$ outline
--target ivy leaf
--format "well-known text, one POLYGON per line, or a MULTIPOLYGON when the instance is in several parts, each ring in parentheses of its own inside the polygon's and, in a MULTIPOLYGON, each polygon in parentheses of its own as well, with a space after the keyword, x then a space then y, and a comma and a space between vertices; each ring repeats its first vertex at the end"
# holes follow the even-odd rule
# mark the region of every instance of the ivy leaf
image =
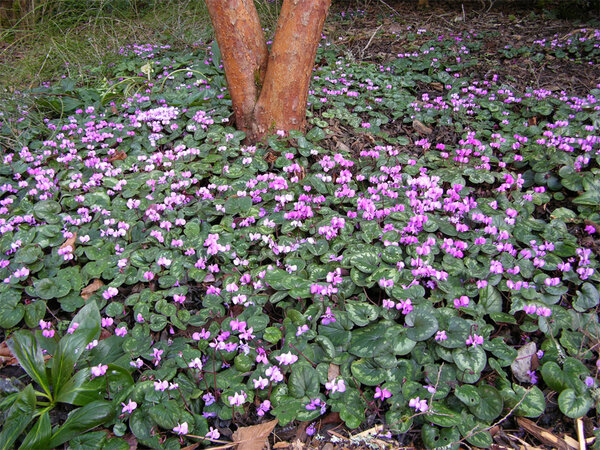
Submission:
POLYGON ((592 400, 588 394, 580 394, 569 388, 561 392, 558 398, 558 404, 561 412, 568 417, 574 419, 582 417, 587 414, 587 413, 593 404, 592 400))
POLYGON ((471 372, 475 374, 479 373, 486 367, 487 357, 485 352, 480 346, 470 347, 455 349, 452 354, 456 365, 460 370, 471 372))
POLYGON ((375 365, 371 359, 360 359, 353 362, 351 366, 352 375, 361 383, 368 386, 375 386, 381 384, 386 378, 387 371, 382 368, 375 365))
POLYGON ((594 285, 587 282, 582 285, 580 290, 577 293, 577 297, 573 304, 574 309, 580 312, 584 312, 589 309, 593 308, 598 305, 600 299, 600 295, 594 285))
POLYGON ((289 380, 288 386, 289 390, 289 394, 298 399, 302 398, 305 396, 314 397, 319 393, 320 387, 319 378, 316 370, 310 366, 304 365, 296 366, 292 370, 289 380))
POLYGON ((348 317, 358 326, 364 326, 368 324, 377 319, 378 315, 378 309, 376 306, 369 303, 348 300, 346 303, 346 310, 348 313, 348 317))
POLYGON ((413 341, 425 341, 434 335, 438 330, 438 322, 436 318, 429 310, 423 309, 415 309, 407 315, 405 319, 405 323, 409 328, 406 329, 406 336, 413 341))
POLYGON ((387 327, 383 323, 379 322, 380 323, 372 324, 364 328, 356 330, 352 334, 349 350, 348 351, 352 354, 359 357, 374 357, 378 352, 378 348, 381 343, 381 339, 385 332, 387 327))
POLYGON ((480 402, 476 405, 469 408, 470 412, 476 417, 487 423, 491 423, 495 419, 501 414, 503 407, 503 401, 501 396, 497 389, 489 385, 483 384, 478 387, 478 391, 480 396, 480 402))

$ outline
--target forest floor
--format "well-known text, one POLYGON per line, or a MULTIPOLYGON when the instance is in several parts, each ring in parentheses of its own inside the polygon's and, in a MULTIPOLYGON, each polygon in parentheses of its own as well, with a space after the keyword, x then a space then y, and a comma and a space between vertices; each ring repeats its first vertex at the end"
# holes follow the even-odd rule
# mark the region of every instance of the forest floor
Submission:
MULTIPOLYGON (((98 66, 63 66, 70 76, 63 79, 59 70, 41 83, 47 58, 19 82, 9 73, 31 55, 30 42, 0 41, 0 79, 6 106, 0 108, 0 158, 8 158, 0 172, 2 190, 2 225, 31 212, 48 229, 36 236, 3 231, 0 248, 8 258, 0 270, 6 302, 0 309, 0 393, 5 396, 29 381, 3 341, 17 328, 32 329, 44 318, 64 332, 92 279, 103 279, 82 298, 96 300, 103 318, 101 340, 124 351, 107 363, 132 372, 128 393, 139 403, 138 412, 71 442, 71 449, 97 442, 107 448, 165 445, 193 449, 200 441, 173 435, 172 411, 157 411, 158 400, 139 386, 168 377, 182 386, 181 398, 162 397, 159 401, 171 402, 202 436, 215 427, 228 449, 236 427, 270 423, 253 410, 267 397, 260 391, 245 410, 230 406, 223 398, 251 384, 266 371, 241 352, 221 361, 193 336, 205 327, 226 340, 235 331, 232 319, 250 322, 274 364, 285 350, 298 350, 302 370, 281 367, 297 397, 274 388, 272 413, 282 424, 269 437, 271 449, 433 448, 436 442, 458 448, 574 449, 593 445, 598 425, 598 275, 563 275, 565 264, 597 267, 600 226, 598 167, 600 115, 596 103, 600 98, 600 22, 597 15, 549 2, 547 8, 534 8, 526 1, 429 1, 429 8, 419 8, 416 1, 334 2, 324 29, 308 111, 311 132, 260 147, 252 173, 240 137, 224 124, 231 114, 220 93, 225 81, 218 67, 195 67, 197 55, 216 57, 210 44, 150 36, 155 44, 171 44, 171 49, 128 47, 103 58, 100 47, 93 50, 98 66), (342 154, 354 162, 352 188, 371 194, 388 189, 376 181, 402 165, 406 179, 430 183, 444 192, 443 202, 455 200, 454 186, 466 186, 465 204, 471 199, 508 232, 513 246, 545 256, 538 243, 555 243, 557 251, 548 257, 545 270, 526 261, 512 276, 491 273, 490 258, 511 266, 516 258, 496 255, 495 249, 473 250, 482 234, 457 233, 447 210, 434 210, 435 226, 420 229, 421 245, 433 235, 448 254, 447 238, 469 242, 470 266, 435 250, 429 260, 434 268, 451 273, 448 285, 424 278, 419 290, 411 283, 417 276, 397 274, 424 250, 409 248, 402 256, 385 253, 381 238, 412 220, 395 211, 394 221, 356 221, 356 227, 330 242, 315 231, 340 214, 349 224, 360 207, 333 195, 343 168, 322 171, 330 154, 342 154), (129 128, 136 107, 150 111, 165 94, 165 104, 207 112, 215 121, 206 132, 182 114, 158 144, 163 154, 195 142, 206 160, 190 159, 201 186, 221 209, 199 202, 166 219, 189 225, 175 226, 168 237, 196 243, 200 262, 214 233, 238 252, 213 261, 222 271, 204 270, 189 254, 162 244, 146 233, 127 199, 140 198, 148 211, 169 198, 159 187, 154 194, 156 180, 188 178, 188 162, 162 167, 162 160, 146 161, 153 178, 136 183, 134 169, 153 154, 147 127, 129 128), (304 169, 288 189, 297 196, 312 189, 328 199, 307 229, 277 222, 280 205, 267 194, 250 202, 210 187, 219 178, 241 190, 235 178, 258 180, 291 164, 281 156, 291 154, 304 169), (23 199, 21 150, 31 143, 33 155, 55 137, 45 126, 64 126, 68 117, 91 132, 73 146, 83 152, 98 144, 80 167, 49 157, 41 166, 52 171, 43 182, 62 189, 61 204, 43 198, 5 201, 13 192, 23 199), (113 217, 132 226, 126 243, 114 234, 125 269, 117 271, 114 245, 108 250, 107 226, 97 218, 85 230, 92 243, 76 241, 75 262, 67 267, 53 248, 64 249, 68 221, 80 214, 78 178, 88 182, 92 169, 107 174, 106 185, 90 205, 113 205, 113 217), (301 250, 284 258, 269 245, 249 239, 239 223, 260 206, 277 223, 275 235, 262 223, 255 230, 288 247, 304 236, 319 239, 326 250, 301 250), (213 89, 204 99, 194 97, 184 70, 156 91, 165 78, 156 77, 153 90, 138 70, 144 61, 156 61, 158 68, 203 70, 213 89), (270 289, 255 288, 254 304, 245 309, 206 291, 243 282, 237 258, 249 258, 248 273, 259 287, 264 277, 270 289), (386 349, 386 359, 360 348, 368 330, 384 331, 392 324, 403 324, 393 336, 411 348, 386 349), (211 376, 221 403, 203 403, 190 366, 176 364, 181 355, 203 358, 205 380, 211 376), (545 350, 529 362, 530 381, 516 380, 509 359, 530 340, 545 350), (503 342, 485 347, 483 369, 475 359, 460 362, 466 336, 479 328, 486 339, 503 342), (346 299, 314 300, 307 285, 343 275, 346 299), (446 396, 430 396, 431 415, 414 413, 405 404, 448 382, 446 396), (96 142, 95 117, 83 117, 92 103, 106 114, 114 135, 96 142), (329 408, 321 417, 309 415, 303 405, 286 412, 284 404, 326 398, 329 408), (445 347, 437 344, 438 323, 457 323, 458 345, 445 347), (385 307, 385 295, 401 303, 410 295, 421 318, 385 307), (473 430, 442 419, 462 407, 473 430), (117 175, 123 166, 132 192, 119 199, 117 175), (476 386, 482 402, 468 406, 460 387, 476 386), (525 311, 533 304, 552 311, 552 324, 525 311), (321 385, 345 379, 349 400, 321 385), (513 282, 537 284, 543 296, 517 292, 513 282), (545 138, 576 147, 576 151, 549 151, 545 138), (359 100, 335 92, 347 80, 359 100), (445 312, 428 322, 430 301, 445 312), (51 229, 58 214, 66 220, 62 234, 51 229), (147 362, 141 370, 129 369, 135 354, 147 362), (584 404, 559 400, 568 392, 585 399, 584 404), (334 309, 340 329, 321 319, 334 309), (517 224, 495 212, 518 211, 517 224), (120 155, 113 137, 132 144, 120 155), (303 338, 293 332, 305 323, 313 328, 303 338), (15 275, 22 264, 31 266, 31 277, 15 275), (467 294, 478 307, 455 306, 467 294), (130 107, 141 95, 147 87, 149 102, 130 107), (126 338, 111 334, 119 327, 130 330, 126 338), (550 370, 559 364, 565 373, 554 378, 550 370), (394 396, 377 400, 382 387, 394 396), (215 150, 216 144, 230 146, 227 154, 215 150), (388 279, 408 292, 384 286, 388 279), (43 279, 57 280, 55 285, 43 286, 43 279), (511 186, 512 175, 524 184, 511 186), (231 165, 241 174, 228 176, 231 165), (378 161, 380 150, 390 161, 378 161)), ((88 365, 105 362, 98 353, 86 354, 88 365)), ((53 415, 53 424, 63 421, 72 406, 53 415)), ((479 231, 477 221, 464 218, 465 225, 479 231)))

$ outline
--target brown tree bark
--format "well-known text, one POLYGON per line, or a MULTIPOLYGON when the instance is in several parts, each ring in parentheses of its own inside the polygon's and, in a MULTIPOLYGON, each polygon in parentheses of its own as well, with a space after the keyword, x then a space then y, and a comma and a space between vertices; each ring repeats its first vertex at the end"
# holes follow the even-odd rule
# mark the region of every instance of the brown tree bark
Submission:
POLYGON ((262 83, 266 71, 268 51, 256 9, 252 0, 206 0, 207 7, 213 24, 218 45, 220 50, 234 110, 234 115, 237 127, 242 130, 248 130, 252 126, 254 106, 259 95, 259 87, 262 83))
POLYGON ((303 131, 305 127, 306 104, 314 60, 331 0, 284 0, 282 6, 272 47, 268 52, 255 8, 252 0, 206 0, 218 43, 222 56, 233 105, 237 128, 245 132, 249 143, 257 142, 267 134, 280 130, 286 131, 295 130, 303 131))

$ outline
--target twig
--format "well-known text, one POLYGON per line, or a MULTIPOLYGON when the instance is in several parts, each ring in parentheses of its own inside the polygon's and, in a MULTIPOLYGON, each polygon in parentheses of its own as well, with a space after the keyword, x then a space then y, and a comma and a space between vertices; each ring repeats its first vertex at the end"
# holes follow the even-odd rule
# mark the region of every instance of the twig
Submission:
POLYGON ((362 49, 361 54, 361 59, 363 59, 364 55, 365 52, 370 45, 376 34, 383 25, 384 24, 382 24, 378 26, 372 34, 369 40, 364 48, 362 49))
POLYGON ((577 428, 577 433, 579 444, 579 450, 586 450, 586 442, 585 437, 584 426, 583 422, 581 418, 577 418, 576 420, 577 428))
POLYGON ((474 431, 478 428, 476 427, 469 431, 468 434, 458 441, 452 443, 447 447, 451 447, 457 444, 461 444, 467 439, 480 433, 488 431, 495 427, 499 425, 509 418, 512 414, 520 405, 524 400, 530 391, 532 390, 533 386, 530 386, 525 392, 523 396, 515 406, 508 411, 508 413, 499 420, 493 424, 486 428, 478 431, 474 431))

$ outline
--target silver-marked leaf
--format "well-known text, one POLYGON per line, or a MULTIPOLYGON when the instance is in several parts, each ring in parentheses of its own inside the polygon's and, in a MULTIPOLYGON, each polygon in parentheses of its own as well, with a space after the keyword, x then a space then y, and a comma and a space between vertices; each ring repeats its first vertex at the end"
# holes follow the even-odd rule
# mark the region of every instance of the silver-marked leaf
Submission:
POLYGON ((352 375, 361 383, 368 386, 375 386, 381 384, 386 378, 386 370, 376 365, 369 359, 359 359, 361 360, 354 361, 351 366, 352 375))
POLYGON ((593 404, 591 397, 587 394, 580 394, 569 388, 562 391, 558 398, 558 404, 561 412, 568 417, 574 419, 582 417, 589 411, 593 404))
POLYGON ((410 339, 417 342, 426 340, 433 336, 438 330, 439 325, 437 319, 429 310, 423 309, 415 309, 406 316, 405 322, 408 327, 406 330, 406 336, 410 339))

